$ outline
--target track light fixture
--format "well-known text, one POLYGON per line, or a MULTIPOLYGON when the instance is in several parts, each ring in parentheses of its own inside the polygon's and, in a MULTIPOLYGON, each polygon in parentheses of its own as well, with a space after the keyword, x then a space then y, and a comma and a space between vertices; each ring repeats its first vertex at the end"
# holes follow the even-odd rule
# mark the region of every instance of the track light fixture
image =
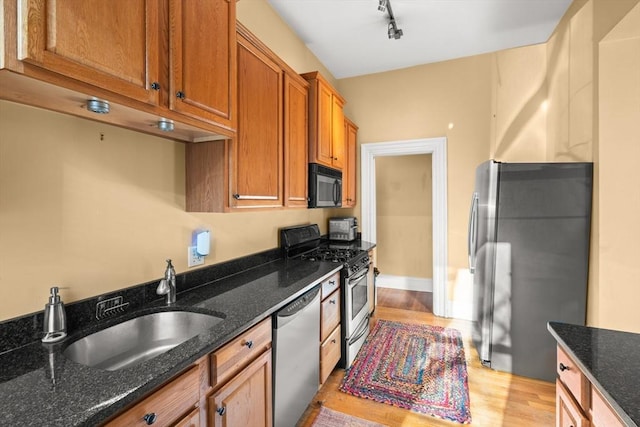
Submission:
POLYGON ((391 20, 389 23, 388 28, 388 38, 391 39, 399 39, 402 37, 403 33, 402 29, 398 29, 396 25, 395 20, 391 20))
POLYGON ((379 0, 378 10, 384 13, 386 11, 388 12, 389 16, 388 31, 388 35, 389 39, 400 39, 403 35, 402 29, 398 29, 396 24, 395 17, 392 10, 390 0, 379 0))

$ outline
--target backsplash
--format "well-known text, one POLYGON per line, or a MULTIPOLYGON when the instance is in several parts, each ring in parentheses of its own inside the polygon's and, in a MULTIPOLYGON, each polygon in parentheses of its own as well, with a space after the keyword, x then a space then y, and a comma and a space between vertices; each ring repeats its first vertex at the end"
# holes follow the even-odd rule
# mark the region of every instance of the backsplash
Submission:
MULTIPOLYGON (((67 330, 71 332, 114 318, 96 320, 96 305, 101 301, 119 296, 128 304, 122 314, 128 313, 160 302, 166 296, 156 295, 156 289, 161 277, 155 280, 65 305, 67 321, 67 330)), ((276 248, 202 268, 182 273, 176 275, 176 285, 179 299, 181 293, 212 282, 273 261, 281 258, 281 250, 276 248)), ((0 354, 23 346, 41 339, 43 335, 43 324, 44 310, 0 322, 0 354)), ((46 304, 47 295, 42 295, 42 307, 46 304)))

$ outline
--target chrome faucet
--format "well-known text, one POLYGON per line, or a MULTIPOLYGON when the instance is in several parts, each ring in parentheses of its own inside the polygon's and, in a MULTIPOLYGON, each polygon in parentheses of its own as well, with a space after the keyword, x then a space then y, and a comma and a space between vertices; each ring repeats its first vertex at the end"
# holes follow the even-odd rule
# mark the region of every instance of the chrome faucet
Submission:
POLYGON ((171 259, 166 259, 167 265, 164 275, 164 278, 160 281, 155 293, 159 295, 167 295, 166 301, 168 305, 174 304, 176 301, 176 275, 175 270, 171 262, 171 259))

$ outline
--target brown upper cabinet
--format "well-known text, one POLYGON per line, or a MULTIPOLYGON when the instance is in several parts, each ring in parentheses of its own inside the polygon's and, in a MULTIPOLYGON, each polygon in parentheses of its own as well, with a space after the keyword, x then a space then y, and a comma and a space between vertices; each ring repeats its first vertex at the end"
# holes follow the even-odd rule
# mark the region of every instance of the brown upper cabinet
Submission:
POLYGON ((340 95, 318 71, 307 73, 301 75, 310 83, 309 92, 309 162, 318 163, 331 168, 342 170, 346 164, 345 153, 345 146, 344 107, 345 101, 340 95))
POLYGON ((152 104, 158 104, 160 82, 159 52, 160 48, 160 10, 158 1, 148 0, 115 1, 120 5, 98 0, 87 0, 71 2, 44 0, 27 0, 18 2, 18 22, 25 32, 18 38, 23 42, 18 44, 18 59, 60 74, 98 87, 102 87, 134 99, 152 104))
POLYGON ((237 23, 238 89, 238 129, 236 138, 222 142, 213 141, 188 145, 186 151, 186 206, 188 211, 205 212, 221 212, 260 208, 307 207, 307 111, 308 83, 289 67, 244 27, 237 23))
POLYGON ((234 52, 236 45, 235 10, 236 0, 170 0, 169 26, 170 30, 170 108, 184 114, 218 123, 230 128, 235 129, 233 109, 235 102, 234 89, 236 85, 236 57, 234 52))
POLYGON ((133 129, 189 142, 233 137, 236 126, 236 63, 235 0, 93 0, 71 1, 37 0, 8 0, 4 4, 5 35, 5 56, 1 62, 5 69, 0 77, 3 98, 106 122, 133 129), (78 103, 93 97, 112 103, 111 114, 98 116, 78 108, 78 103), (160 118, 175 122, 176 133, 162 133, 155 125, 160 118), (16 76, 26 76, 34 78, 17 80, 16 76))
POLYGON ((230 162, 231 172, 230 184, 232 196, 230 200, 230 207, 278 207, 283 205, 283 149, 282 126, 283 73, 278 64, 262 52, 240 34, 237 39, 238 59, 238 132, 236 140, 231 142, 232 149, 230 162))
POLYGON ((284 77, 284 151, 285 155, 284 168, 284 186, 285 206, 305 208, 308 206, 308 86, 301 78, 291 73, 286 73, 284 77))
POLYGON ((345 166, 343 170, 343 182, 342 207, 354 207, 356 204, 356 186, 357 134, 358 128, 352 121, 345 117, 344 119, 345 135, 346 159, 345 166))

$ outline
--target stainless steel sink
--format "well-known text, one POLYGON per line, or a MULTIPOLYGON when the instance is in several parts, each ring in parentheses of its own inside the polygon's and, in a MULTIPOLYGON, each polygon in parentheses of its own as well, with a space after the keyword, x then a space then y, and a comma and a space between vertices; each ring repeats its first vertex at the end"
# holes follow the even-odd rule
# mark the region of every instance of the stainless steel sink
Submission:
POLYGON ((130 367, 155 357, 171 349, 214 326, 223 320, 221 317, 201 313, 182 311, 164 311, 140 316, 89 335, 71 344, 64 351, 64 355, 75 362, 84 365, 112 371, 130 367))

